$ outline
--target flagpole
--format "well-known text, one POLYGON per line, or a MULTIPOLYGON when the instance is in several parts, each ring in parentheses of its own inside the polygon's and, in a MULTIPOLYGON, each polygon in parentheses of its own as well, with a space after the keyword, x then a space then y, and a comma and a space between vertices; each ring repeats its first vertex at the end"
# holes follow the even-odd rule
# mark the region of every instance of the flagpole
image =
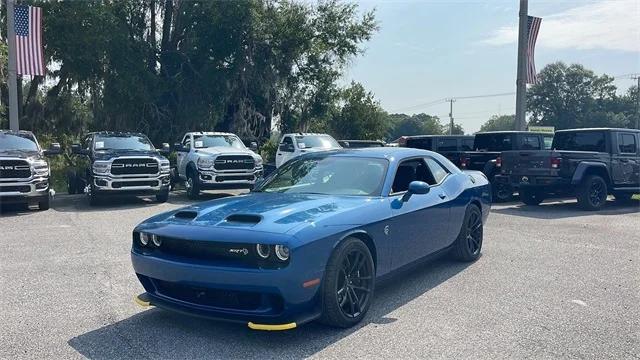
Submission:
POLYGON ((516 98, 516 109, 515 120, 516 130, 526 130, 526 76, 527 54, 527 36, 528 4, 528 0, 520 0, 519 21, 518 52, 517 65, 516 98))
POLYGON ((15 30, 15 9, 14 11, 15 0, 6 0, 7 14, 7 30, 8 52, 8 80, 9 102, 9 111, 10 129, 15 131, 19 130, 18 108, 17 89, 16 43, 15 30))

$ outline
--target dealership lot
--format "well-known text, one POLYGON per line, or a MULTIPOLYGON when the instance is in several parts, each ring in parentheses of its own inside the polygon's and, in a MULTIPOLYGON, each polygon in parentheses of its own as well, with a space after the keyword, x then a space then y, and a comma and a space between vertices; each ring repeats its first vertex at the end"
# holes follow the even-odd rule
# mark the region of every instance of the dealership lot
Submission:
MULTIPOLYGON (((254 332, 241 325, 216 322, 177 315, 156 309, 140 309, 131 298, 143 290, 132 272, 129 256, 131 228, 151 215, 190 203, 183 193, 174 193, 165 205, 140 199, 117 200, 90 209, 82 196, 57 196, 50 211, 41 212, 7 208, 0 216, 0 316, 0 358, 192 358, 313 357, 324 358, 369 357, 400 358, 526 358, 640 358, 640 207, 609 203, 603 211, 592 213, 579 210, 574 200, 547 202, 536 209, 513 203, 495 205, 485 231, 483 255, 475 264, 462 264, 443 259, 432 261, 381 286, 366 320, 358 327, 341 331, 312 323, 291 331, 276 333, 254 332)), ((209 199, 226 194, 208 194, 209 199)))

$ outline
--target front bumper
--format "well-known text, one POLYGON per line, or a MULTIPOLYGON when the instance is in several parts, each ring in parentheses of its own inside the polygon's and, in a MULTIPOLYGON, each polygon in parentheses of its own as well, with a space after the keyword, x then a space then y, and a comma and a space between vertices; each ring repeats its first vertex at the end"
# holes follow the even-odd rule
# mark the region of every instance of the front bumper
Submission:
POLYGON ((322 277, 322 271, 313 271, 305 268, 302 263, 291 262, 286 268, 274 270, 217 266, 171 261, 131 251, 131 257, 134 270, 145 290, 150 303, 158 307, 181 313, 214 319, 236 322, 269 325, 306 323, 320 316, 319 286, 306 287, 302 286, 308 280, 322 277))
POLYGON ((49 178, 45 176, 41 177, 36 177, 22 181, 20 180, 0 181, 0 200, 2 203, 17 202, 23 202, 25 199, 49 196, 50 187, 49 186, 49 178))
POLYGON ((133 194, 156 193, 168 190, 171 182, 169 173, 160 173, 162 174, 147 176, 143 175, 133 176, 122 176, 102 175, 94 174, 93 181, 94 188, 99 192, 104 193, 129 193, 133 194))
POLYGON ((257 179, 263 175, 263 166, 248 170, 230 170, 220 171, 199 169, 199 174, 200 185, 202 189, 240 188, 249 188, 254 186, 257 179))

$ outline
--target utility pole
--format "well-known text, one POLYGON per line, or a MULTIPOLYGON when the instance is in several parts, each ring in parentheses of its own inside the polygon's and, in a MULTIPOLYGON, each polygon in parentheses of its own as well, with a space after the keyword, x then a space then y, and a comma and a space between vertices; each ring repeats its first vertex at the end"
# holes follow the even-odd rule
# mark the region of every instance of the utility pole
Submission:
POLYGON ((450 103, 450 114, 449 112, 450 122, 449 135, 452 135, 453 133, 454 122, 453 113, 453 104, 456 100, 452 98, 445 101, 451 102, 450 103))
POLYGON ((526 76, 527 54, 528 9, 528 0, 520 0, 519 21, 518 51, 517 66, 516 112, 515 119, 516 130, 525 130, 526 124, 526 76))
POLYGON ((632 77, 632 79, 638 80, 637 81, 638 83, 637 94, 637 102, 636 121, 636 129, 640 129, 640 75, 632 77))
POLYGON ((15 0, 6 0, 7 14, 7 30, 8 52, 8 80, 9 102, 9 111, 10 129, 15 131, 19 130, 18 108, 17 87, 16 45, 15 28, 15 12, 14 10, 15 0))

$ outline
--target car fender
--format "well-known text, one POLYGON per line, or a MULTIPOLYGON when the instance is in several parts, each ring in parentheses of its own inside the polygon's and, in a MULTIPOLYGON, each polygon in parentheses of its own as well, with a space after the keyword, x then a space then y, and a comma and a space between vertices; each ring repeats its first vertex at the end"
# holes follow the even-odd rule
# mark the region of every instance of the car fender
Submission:
POLYGON ((581 183, 585 176, 588 170, 594 168, 603 170, 606 174, 605 181, 609 181, 609 170, 606 164, 601 162, 590 162, 586 161, 578 164, 574 173, 571 180, 571 184, 574 185, 581 183))

